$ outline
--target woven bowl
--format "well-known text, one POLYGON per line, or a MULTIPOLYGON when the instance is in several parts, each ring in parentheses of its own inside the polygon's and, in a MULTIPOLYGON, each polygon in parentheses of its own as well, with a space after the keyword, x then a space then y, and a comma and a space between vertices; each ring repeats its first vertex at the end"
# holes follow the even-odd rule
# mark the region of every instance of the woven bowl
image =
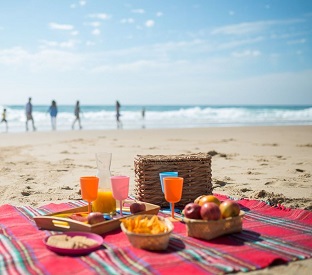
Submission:
POLYGON ((244 214, 244 211, 241 210, 239 216, 218 220, 210 220, 212 221, 193 219, 189 219, 184 217, 183 220, 185 222, 187 231, 187 236, 193 237, 201 239, 210 240, 220 236, 233 233, 237 233, 242 231, 242 222, 244 214))
MULTIPOLYGON (((120 224, 122 230, 127 236, 129 241, 134 247, 147 250, 166 250, 168 246, 169 242, 170 235, 173 230, 174 227, 172 223, 169 219, 161 217, 157 217, 161 220, 164 221, 168 229, 168 231, 163 233, 157 234, 145 234, 135 233, 128 231, 125 227, 123 223, 120 224)), ((152 215, 143 215, 141 216, 151 218, 154 216, 152 215)), ((131 219, 131 217, 130 217, 126 219, 131 219)))

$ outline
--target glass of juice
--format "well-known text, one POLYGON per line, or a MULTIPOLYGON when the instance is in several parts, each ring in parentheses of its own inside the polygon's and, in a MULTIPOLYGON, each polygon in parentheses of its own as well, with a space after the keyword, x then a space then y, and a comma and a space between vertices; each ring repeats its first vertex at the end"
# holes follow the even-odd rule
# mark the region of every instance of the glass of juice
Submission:
POLYGON ((123 216, 122 209, 122 201, 128 198, 129 190, 129 185, 130 177, 128 176, 112 176, 111 179, 111 185, 113 193, 114 198, 117 200, 119 200, 120 206, 120 215, 123 216))
POLYGON ((180 201, 182 196, 183 187, 183 183, 184 179, 181 177, 165 177, 163 178, 164 186, 164 193, 166 201, 167 201, 172 204, 171 215, 171 220, 174 220, 174 203, 176 203, 180 201))
POLYGON ((98 188, 99 178, 94 176, 82 176, 84 177, 80 177, 80 183, 82 199, 88 202, 88 213, 92 212, 91 211, 91 202, 96 200, 98 196, 98 188))
POLYGON ((98 195, 96 200, 92 202, 93 211, 102 213, 109 216, 112 216, 116 214, 116 201, 113 195, 111 187, 110 178, 111 174, 110 169, 112 154, 108 152, 100 152, 96 154, 96 161, 98 170, 97 175, 99 178, 99 182, 98 195))

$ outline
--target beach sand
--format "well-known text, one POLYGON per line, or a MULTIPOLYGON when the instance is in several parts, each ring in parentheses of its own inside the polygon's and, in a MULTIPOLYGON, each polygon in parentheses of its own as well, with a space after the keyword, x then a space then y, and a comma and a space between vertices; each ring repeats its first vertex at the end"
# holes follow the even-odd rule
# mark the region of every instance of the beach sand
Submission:
MULTIPOLYGON (((276 126, 272 127, 237 127, 174 129, 156 129, 85 131, 86 130, 15 133, 0 133, 0 204, 29 205, 37 207, 52 202, 60 202, 80 199, 79 177, 85 175, 96 175, 95 153, 100 152, 112 152, 111 172, 113 175, 122 174, 131 176, 131 187, 134 187, 134 159, 135 155, 160 154, 164 155, 209 152, 212 156, 212 168, 213 192, 233 196, 239 198, 243 197, 268 201, 274 204, 281 204, 288 207, 312 210, 312 126, 276 126)), ((254 274, 307 274, 312 268, 312 260, 310 259, 251 273, 254 274)))

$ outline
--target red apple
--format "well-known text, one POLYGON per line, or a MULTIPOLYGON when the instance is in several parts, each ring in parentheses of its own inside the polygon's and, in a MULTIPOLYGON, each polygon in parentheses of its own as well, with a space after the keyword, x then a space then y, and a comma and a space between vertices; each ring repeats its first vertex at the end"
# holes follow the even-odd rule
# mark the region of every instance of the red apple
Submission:
POLYGON ((135 202, 131 204, 130 207, 130 212, 133 214, 140 212, 142 212, 146 210, 146 207, 144 203, 141 203, 135 202))
POLYGON ((222 218, 225 218, 238 216, 240 212, 240 208, 239 204, 235 201, 231 200, 226 200, 221 203, 219 207, 221 212, 222 218))
POLYGON ((184 215, 186 218, 193 219, 201 219, 200 210, 201 210, 201 206, 197 204, 193 203, 188 203, 184 208, 184 215))
POLYGON ((205 202, 201 207, 200 213, 203 220, 219 220, 221 217, 221 212, 218 205, 212 202, 205 202))
POLYGON ((92 225, 93 224, 99 223, 105 221, 105 218, 104 218, 102 213, 100 212, 92 212, 90 213, 89 213, 87 218, 88 222, 88 223, 92 225))
POLYGON ((84 216, 78 213, 79 214, 73 213, 75 214, 72 214, 68 217, 71 219, 82 222, 87 222, 87 216, 84 216))
POLYGON ((146 205, 142 202, 143 203, 139 203, 140 207, 140 212, 142 212, 146 210, 146 205))

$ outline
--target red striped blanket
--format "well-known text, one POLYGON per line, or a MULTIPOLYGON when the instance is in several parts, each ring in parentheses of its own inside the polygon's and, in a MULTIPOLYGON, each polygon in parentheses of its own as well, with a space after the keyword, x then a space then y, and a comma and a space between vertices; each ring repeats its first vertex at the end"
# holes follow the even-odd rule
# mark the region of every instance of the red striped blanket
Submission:
MULTIPOLYGON (((282 208, 274 208, 260 201, 242 199, 238 201, 242 208, 246 212, 243 224, 243 232, 220 237, 210 241, 200 240, 186 236, 185 224, 178 222, 174 223, 175 228, 166 252, 151 252, 134 248, 129 243, 126 237, 119 229, 104 235, 104 247, 86 256, 77 257, 61 256, 52 252, 45 247, 43 239, 52 233, 47 230, 39 230, 33 220, 33 216, 64 210, 80 206, 85 202, 76 201, 59 204, 49 204, 41 208, 25 207, 15 207, 11 205, 0 206, 0 274, 223 274, 241 271, 247 272, 251 270, 262 269, 270 265, 311 258, 312 254, 312 212, 303 210, 293 210, 282 208)), ((221 200, 226 198, 220 195, 221 200)))

